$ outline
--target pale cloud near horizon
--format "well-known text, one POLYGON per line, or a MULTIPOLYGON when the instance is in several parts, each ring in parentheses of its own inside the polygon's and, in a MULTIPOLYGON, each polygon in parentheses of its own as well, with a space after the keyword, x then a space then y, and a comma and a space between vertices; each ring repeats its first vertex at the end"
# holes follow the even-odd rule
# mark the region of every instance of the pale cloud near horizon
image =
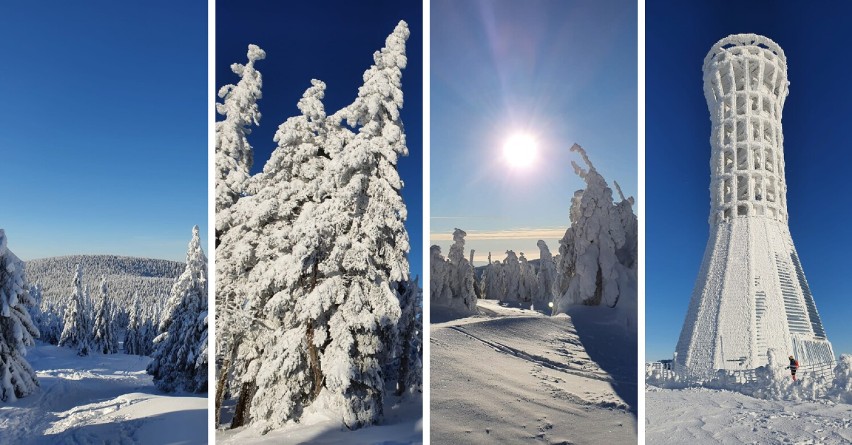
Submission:
MULTIPOLYGON (((466 231, 467 235, 464 239, 469 240, 487 240, 544 239, 561 239, 565 232, 566 228, 538 228, 536 229, 523 228, 516 229, 489 231, 480 231, 474 230, 466 231)), ((442 233, 430 233, 430 238, 432 242, 437 241, 452 241, 453 238, 452 233, 442 233)))

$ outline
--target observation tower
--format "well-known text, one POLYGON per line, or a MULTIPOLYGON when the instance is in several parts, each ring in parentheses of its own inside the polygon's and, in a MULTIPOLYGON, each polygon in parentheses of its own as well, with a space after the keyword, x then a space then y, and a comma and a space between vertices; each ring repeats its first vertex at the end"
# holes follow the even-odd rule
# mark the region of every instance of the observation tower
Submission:
POLYGON ((740 370, 753 369, 768 363, 767 351, 772 348, 783 358, 793 353, 803 366, 834 361, 834 355, 824 330, 789 231, 783 149, 782 112, 789 85, 784 52, 776 43, 765 37, 752 34, 739 34, 726 37, 715 44, 704 59, 703 70, 704 92, 711 118, 711 202, 709 238, 676 350, 674 369, 687 374, 703 374, 718 369, 740 370))

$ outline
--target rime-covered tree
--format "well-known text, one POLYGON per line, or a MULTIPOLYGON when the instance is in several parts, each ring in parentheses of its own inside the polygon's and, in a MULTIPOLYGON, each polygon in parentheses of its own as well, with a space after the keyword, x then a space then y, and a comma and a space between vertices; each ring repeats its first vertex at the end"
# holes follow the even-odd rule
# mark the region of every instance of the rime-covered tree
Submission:
POLYGON ((490 262, 491 255, 489 252, 489 265, 485 271, 485 298, 499 300, 505 299, 505 292, 503 280, 503 264, 499 261, 490 262))
POLYGON ((519 295, 520 295, 519 301, 526 303, 532 303, 534 296, 538 294, 538 283, 535 271, 534 266, 528 262, 522 251, 519 258, 520 266, 519 295))
POLYGON ((159 325, 159 335, 153 340, 154 346, 153 359, 146 370, 153 375, 154 382, 159 389, 168 392, 179 390, 191 392, 206 392, 208 376, 206 359, 207 353, 207 259, 201 247, 198 226, 194 226, 186 257, 186 269, 173 286, 166 311, 166 315, 159 325))
POLYGON ((250 175, 249 171, 253 162, 253 151, 246 137, 250 133, 252 125, 259 125, 261 115, 256 102, 261 98, 262 76, 254 67, 256 61, 265 59, 265 52, 256 45, 249 45, 247 53, 248 61, 246 65, 235 63, 231 65, 232 71, 241 78, 237 85, 229 84, 220 88, 218 95, 222 102, 216 104, 217 112, 226 118, 216 123, 216 145, 215 153, 216 175, 216 212, 218 213, 228 208, 247 192, 250 175))
POLYGON ((74 277, 74 288, 68 306, 66 307, 62 333, 58 345, 72 348, 77 350, 78 355, 85 356, 92 352, 92 331, 91 318, 88 312, 89 304, 82 285, 82 269, 78 263, 74 277))
MULTIPOLYGON (((401 311, 398 327, 399 336, 400 340, 397 353, 398 361, 392 362, 392 369, 396 374, 396 394, 401 395, 408 391, 422 391, 422 385, 422 292, 416 280, 400 283, 398 291, 401 311)), ((388 375, 394 372, 388 371, 388 375)))
POLYGON ((109 297, 107 285, 105 276, 101 283, 101 297, 98 301, 95 311, 93 333, 92 343, 93 349, 97 352, 105 354, 112 354, 118 352, 118 346, 113 325, 113 314, 112 305, 109 297))
POLYGON ((538 293, 534 300, 535 307, 543 307, 552 302, 557 291, 557 275, 556 264, 550 251, 545 241, 540 240, 536 243, 540 250, 539 270, 537 278, 538 282, 538 293))
POLYGON ((570 150, 578 152, 588 166, 588 172, 572 161, 575 172, 586 182, 586 189, 575 191, 570 211, 570 225, 560 243, 561 296, 558 300, 557 311, 564 311, 568 305, 575 304, 617 306, 623 296, 628 301, 628 305, 635 305, 637 288, 636 279, 636 247, 627 244, 637 242, 635 216, 631 219, 628 214, 632 214, 632 200, 623 199, 619 205, 613 203, 611 190, 604 179, 597 171, 582 148, 575 143, 570 150))
POLYGON ((255 193, 240 199, 222 223, 228 229, 217 251, 217 275, 227 311, 222 313, 236 324, 248 325, 250 335, 232 339, 233 363, 228 374, 241 389, 233 426, 247 419, 265 431, 300 417, 302 410, 323 395, 323 403, 337 412, 348 427, 355 428, 381 419, 385 384, 384 367, 399 348, 400 284, 408 279, 408 238, 404 228, 406 210, 400 194, 403 185, 396 170, 397 158, 408 153, 398 111, 402 105, 401 70, 406 65, 404 40, 409 36, 406 24, 400 23, 382 50, 374 55, 375 65, 364 74, 364 85, 353 105, 327 117, 321 103, 325 84, 316 81, 298 104, 303 114, 282 124, 276 137, 279 145, 261 175, 252 181, 255 193), (344 119, 355 131, 340 125, 344 119))
POLYGON ((460 229, 456 228, 453 234, 454 243, 450 248, 448 255, 448 260, 452 268, 451 278, 450 287, 451 285, 454 300, 458 302, 452 305, 470 313, 476 313, 477 298, 474 289, 474 285, 475 281, 473 268, 471 264, 464 256, 464 249, 466 232, 460 229))
MULTIPOLYGON (((363 76, 364 82, 355 101, 331 120, 342 118, 358 130, 337 153, 332 149, 324 183, 335 186, 314 206, 305 206, 293 226, 294 256, 298 261, 301 284, 286 298, 273 298, 267 305, 268 312, 279 313, 292 307, 289 299, 294 299, 298 328, 307 344, 308 367, 313 387, 308 396, 309 400, 321 390, 327 391, 328 402, 337 409, 347 427, 355 428, 378 421, 383 415, 384 383, 382 368, 398 341, 396 327, 400 314, 397 284, 408 279, 408 238, 404 225, 407 213, 400 191, 403 185, 396 168, 398 157, 408 154, 399 111, 402 106, 401 71, 406 65, 405 42, 409 35, 407 24, 400 22, 382 49, 374 54, 374 64, 363 76)), ((261 360, 257 392, 251 408, 277 425, 284 420, 274 402, 277 393, 266 390, 279 388, 279 367, 271 360, 261 360)))
MULTIPOLYGON (((292 329, 290 336, 300 329, 304 337, 307 329, 296 316, 297 295, 302 296, 306 286, 315 287, 317 280, 306 281, 301 272, 304 268, 298 254, 306 251, 311 258, 319 258, 311 249, 296 245, 297 237, 292 234, 297 225, 311 224, 311 214, 318 203, 329 197, 335 186, 334 179, 327 176, 326 168, 331 156, 342 150, 344 133, 328 119, 321 101, 324 95, 325 83, 314 80, 297 105, 303 114, 289 119, 280 126, 275 136, 278 146, 260 174, 256 177, 257 193, 240 200, 230 213, 216 216, 234 229, 226 232, 217 251, 217 285, 219 350, 225 352, 219 376, 230 379, 237 387, 240 397, 232 426, 238 426, 253 416, 248 412, 257 384, 254 380, 260 365, 260 354, 270 342, 284 348, 294 348, 295 344, 283 342, 280 333, 292 329), (273 297, 293 287, 298 287, 294 294, 282 294, 273 304, 278 307, 273 314, 264 309, 273 297)), ((295 372, 285 381, 262 381, 266 388, 279 391, 286 386, 288 392, 279 400, 287 409, 276 412, 285 419, 298 416, 302 399, 314 399, 321 388, 318 378, 314 379, 315 387, 311 388, 302 354, 288 354, 296 351, 289 350, 287 355, 279 355, 277 363, 291 363, 295 372)), ((217 385, 216 402, 219 406, 226 386, 225 379, 217 385)), ((316 361, 314 371, 318 372, 318 355, 304 341, 302 345, 316 361)), ((276 408, 270 408, 260 419, 274 417, 276 408)), ((314 242, 328 242, 325 233, 314 242)))
POLYGON ((129 322, 126 330, 123 345, 125 354, 136 355, 145 355, 145 323, 138 296, 134 296, 134 303, 128 314, 129 322))
POLYGON ((448 262, 442 255, 440 246, 433 244, 430 248, 430 301, 432 306, 447 307, 451 306, 453 297, 450 281, 451 269, 448 262))
POLYGON ((24 270, 24 264, 9 250, 5 231, 0 228, 0 401, 12 401, 30 394, 38 387, 36 373, 25 359, 26 347, 34 345, 34 339, 40 335, 29 314, 28 307, 33 303, 29 296, 24 270))
POLYGON ((521 276, 520 263, 518 257, 511 249, 506 252, 506 257, 503 263, 502 272, 502 279, 504 292, 504 296, 503 300, 512 301, 520 301, 520 284, 521 276))

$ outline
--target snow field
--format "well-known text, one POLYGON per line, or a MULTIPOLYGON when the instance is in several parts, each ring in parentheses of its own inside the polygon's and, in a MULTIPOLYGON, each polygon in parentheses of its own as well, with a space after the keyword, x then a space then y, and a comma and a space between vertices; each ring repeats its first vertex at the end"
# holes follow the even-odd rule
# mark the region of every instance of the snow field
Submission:
POLYGON ((700 444, 709 443, 768 444, 847 444, 852 442, 852 405, 827 401, 799 401, 763 400, 730 391, 701 388, 674 389, 662 389, 648 385, 645 397, 646 412, 645 427, 647 445, 679 443, 700 444))
POLYGON ((35 393, 11 403, 0 405, 0 443, 32 445, 68 443, 81 444, 207 444, 207 398, 187 395, 168 395, 157 390, 145 369, 151 358, 121 354, 78 356, 75 350, 38 343, 35 347, 29 348, 27 358, 37 374, 41 386, 35 393))
MULTIPOLYGON (((479 300, 479 307, 484 314, 432 325, 430 341, 432 345, 431 370, 431 439, 433 443, 636 443, 636 417, 632 411, 637 399, 636 386, 627 373, 611 372, 613 361, 605 369, 586 351, 591 347, 603 349, 606 342, 618 361, 630 362, 629 354, 621 354, 623 336, 610 337, 598 329, 594 334, 600 341, 595 345, 580 335, 570 316, 547 317, 533 311, 503 307, 491 300, 479 300)), ((598 310, 583 314, 604 323, 605 308, 586 308, 598 310)))

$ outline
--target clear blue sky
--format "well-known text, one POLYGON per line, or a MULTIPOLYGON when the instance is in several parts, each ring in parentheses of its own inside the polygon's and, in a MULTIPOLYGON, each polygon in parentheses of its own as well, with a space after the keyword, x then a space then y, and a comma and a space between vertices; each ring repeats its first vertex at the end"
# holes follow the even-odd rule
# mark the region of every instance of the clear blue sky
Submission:
POLYGON ((670 358, 675 348, 708 236, 710 133, 711 124, 702 88, 702 60, 715 42, 732 33, 753 33, 765 35, 779 44, 787 56, 790 91, 783 110, 783 124, 789 221, 791 233, 829 339, 837 353, 852 353, 852 305, 847 278, 852 240, 847 236, 852 218, 847 171, 852 160, 847 134, 852 113, 852 90, 848 85, 852 60, 848 56, 852 31, 849 26, 852 4, 837 2, 817 8, 794 2, 669 2, 649 1, 646 5, 646 265, 646 360, 670 358))
POLYGON ((249 140, 254 149, 253 173, 260 172, 276 146, 273 137, 279 125, 285 120, 300 113, 296 105, 313 78, 326 82, 325 109, 331 113, 351 103, 357 96, 358 89, 363 83, 362 75, 373 63, 372 54, 383 47, 385 40, 401 19, 407 22, 411 33, 406 46, 408 64, 402 75, 404 106, 401 114, 410 156, 400 159, 398 167, 405 186, 402 193, 408 212, 407 228, 412 248, 409 257, 412 275, 422 275, 422 33, 422 6, 419 2, 380 1, 358 2, 325 1, 285 2, 218 0, 216 4, 216 88, 240 80, 230 70, 229 65, 235 62, 246 63, 247 44, 254 43, 266 51, 267 57, 255 64, 263 77, 263 97, 258 103, 262 118, 260 126, 254 128, 249 140))
POLYGON ((200 225, 202 235, 207 235, 207 53, 206 1, 183 1, 119 2, 102 0, 87 2, 5 2, 0 5, 0 154, 0 190, 4 191, 0 211, 0 228, 5 228, 11 249, 23 259, 72 254, 101 253, 183 260, 193 225, 200 225))
POLYGON ((528 258, 538 258, 537 239, 544 238, 553 254, 558 252, 558 242, 569 225, 569 209, 573 193, 585 184, 571 169, 570 160, 582 162, 577 154, 567 151, 576 142, 586 148, 597 169, 611 182, 618 181, 627 196, 637 194, 637 6, 635 1, 472 1, 432 0, 431 7, 431 105, 430 228, 432 243, 439 244, 446 256, 454 226, 468 231, 467 248, 476 248, 476 265, 484 265, 489 250, 495 259, 503 259, 507 249, 524 252, 528 258), (529 133, 539 141, 539 160, 528 170, 512 169, 502 158, 502 143, 515 132, 529 133))

